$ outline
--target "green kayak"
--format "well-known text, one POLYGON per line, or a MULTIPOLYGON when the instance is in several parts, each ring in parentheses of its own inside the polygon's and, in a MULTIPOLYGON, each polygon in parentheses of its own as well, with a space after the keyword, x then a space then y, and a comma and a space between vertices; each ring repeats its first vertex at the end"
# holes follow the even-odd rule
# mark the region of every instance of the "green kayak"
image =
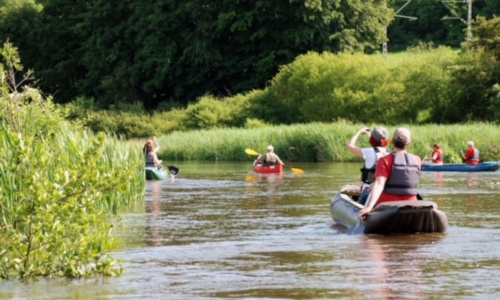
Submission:
POLYGON ((149 180, 163 180, 167 178, 168 174, 168 172, 164 169, 162 168, 160 169, 156 167, 146 167, 146 179, 149 180))

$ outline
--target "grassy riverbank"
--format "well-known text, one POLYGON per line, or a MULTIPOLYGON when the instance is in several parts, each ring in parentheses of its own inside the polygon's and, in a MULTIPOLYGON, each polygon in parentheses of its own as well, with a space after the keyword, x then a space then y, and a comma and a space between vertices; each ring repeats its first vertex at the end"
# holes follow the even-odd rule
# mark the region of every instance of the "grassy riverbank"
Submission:
MULTIPOLYGON (((245 148, 251 148, 263 153, 269 144, 274 145, 278 154, 286 161, 327 162, 351 162, 360 160, 346 150, 346 145, 351 137, 362 127, 369 127, 382 126, 378 124, 362 124, 313 123, 299 125, 277 126, 249 129, 226 129, 177 132, 159 137, 161 148, 159 155, 164 161, 181 160, 205 160, 242 161, 251 159, 244 153, 245 148)), ((430 155, 433 143, 440 143, 445 153, 445 163, 461 163, 460 150, 467 150, 467 141, 472 140, 481 152, 482 161, 495 160, 500 160, 499 125, 487 123, 473 123, 461 125, 400 125, 410 128, 413 135, 413 141, 409 151, 422 157, 430 155)), ((367 136, 361 136, 357 145, 364 147, 369 147, 367 136)), ((387 126, 391 136, 397 126, 387 126)))

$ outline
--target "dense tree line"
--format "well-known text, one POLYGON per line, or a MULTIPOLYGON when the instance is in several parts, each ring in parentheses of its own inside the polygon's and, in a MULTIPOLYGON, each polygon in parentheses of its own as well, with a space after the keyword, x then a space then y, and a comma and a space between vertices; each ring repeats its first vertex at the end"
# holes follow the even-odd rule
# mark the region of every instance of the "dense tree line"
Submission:
POLYGON ((276 73, 280 66, 291 62, 298 55, 311 51, 363 51, 377 48, 384 39, 384 28, 390 23, 391 13, 384 0, 292 0, 270 1, 266 0, 242 1, 227 0, 209 1, 182 0, 128 1, 4 0, 0 25, 0 40, 8 39, 19 47, 24 63, 37 72, 42 90, 55 95, 55 101, 68 102, 79 96, 93 97, 101 107, 122 103, 143 102, 147 108, 152 108, 163 102, 189 102, 206 93, 223 96, 263 87, 276 73))
MULTIPOLYGON (((66 103, 76 100, 99 108, 136 107, 136 102, 147 109, 166 109, 191 104, 205 95, 228 97, 272 86, 273 81, 283 77, 280 72, 302 55, 312 51, 318 53, 373 53, 380 51, 387 27, 390 51, 429 44, 457 47, 465 40, 465 25, 458 19, 467 19, 467 3, 462 1, 419 0, 331 0, 243 1, 221 0, 208 3, 192 0, 181 1, 169 0, 112 2, 100 0, 85 1, 51 0, 0 0, 0 40, 9 40, 18 47, 25 66, 34 69, 39 87, 47 94, 54 95, 55 102, 66 103), (419 18, 414 21, 398 17, 402 15, 419 18), (456 19, 442 20, 444 16, 452 16, 456 19)), ((461 56, 451 75, 457 86, 440 100, 431 105, 435 107, 432 122, 452 122, 464 119, 450 108, 476 103, 466 119, 475 119, 486 115, 491 119, 491 100, 497 92, 493 86, 497 81, 495 63, 489 63, 492 47, 481 45, 479 39, 487 33, 496 30, 494 25, 486 25, 486 21, 499 12, 500 7, 490 0, 474 0, 472 9, 474 26, 476 38, 472 45, 473 52, 461 56), (472 93, 468 87, 472 82, 477 88, 472 93)), ((287 114, 271 115, 276 105, 293 110, 288 103, 294 103, 295 94, 282 94, 261 98, 248 116, 252 118, 257 115, 266 122, 287 123, 300 120, 287 114)), ((355 107, 367 99, 360 97, 359 91, 336 95, 331 101, 351 102, 349 107, 355 107)), ((310 120, 316 107, 310 105, 303 108, 301 121, 310 120)), ((238 115, 237 122, 226 116, 233 123, 242 124, 246 118, 238 115)), ((323 110, 316 116, 323 121, 327 110, 323 110)), ((369 86, 360 86, 364 93, 370 92, 369 86)), ((329 99, 317 100, 311 104, 318 105, 329 99)), ((189 115, 196 114, 194 108, 190 108, 189 115)), ((192 124, 195 120, 185 120, 184 124, 192 124)), ((373 83, 388 74, 382 73, 373 83)))

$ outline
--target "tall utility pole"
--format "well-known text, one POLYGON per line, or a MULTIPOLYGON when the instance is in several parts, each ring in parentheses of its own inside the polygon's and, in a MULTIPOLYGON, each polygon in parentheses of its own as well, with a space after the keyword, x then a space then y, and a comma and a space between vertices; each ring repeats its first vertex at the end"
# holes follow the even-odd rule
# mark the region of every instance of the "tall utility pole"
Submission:
POLYGON ((444 16, 441 20, 457 19, 466 24, 467 28, 466 40, 467 46, 469 46, 472 38, 472 30, 471 26, 472 14, 472 1, 474 0, 441 0, 441 1, 448 9, 453 16, 452 17, 446 16, 444 16), (456 3, 465 3, 468 5, 467 12, 467 20, 465 20, 459 16, 459 14, 446 4, 447 2, 456 3))
POLYGON ((472 17, 472 0, 467 0, 468 2, 468 6, 467 25, 467 45, 469 48, 472 37, 471 21, 472 17))
MULTIPOLYGON (((412 0, 406 0, 406 3, 395 12, 395 17, 400 18, 405 18, 410 20, 411 21, 417 20, 418 19, 417 17, 401 15, 399 15, 397 14, 406 7, 412 0)), ((387 56, 387 39, 388 41, 387 33, 387 27, 385 27, 385 39, 383 43, 382 48, 384 58, 388 57, 387 56)))

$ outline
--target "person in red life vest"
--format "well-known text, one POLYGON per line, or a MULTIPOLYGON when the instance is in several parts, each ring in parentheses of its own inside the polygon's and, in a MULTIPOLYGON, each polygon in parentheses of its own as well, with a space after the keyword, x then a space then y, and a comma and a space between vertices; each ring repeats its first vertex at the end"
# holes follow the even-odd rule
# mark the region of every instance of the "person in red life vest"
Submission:
POLYGON ((380 158, 376 166, 375 181, 372 186, 370 194, 364 208, 360 210, 359 215, 360 219, 364 220, 375 206, 377 204, 392 201, 417 200, 418 188, 421 165, 421 158, 415 155, 408 153, 407 149, 411 142, 411 134, 409 129, 405 128, 398 128, 394 133, 392 141, 394 148, 394 152, 384 157, 380 158))
POLYGON ((472 141, 468 141, 467 144, 469 148, 466 154, 464 155, 463 151, 461 149, 461 154, 463 159, 465 160, 466 164, 471 165, 478 165, 480 160, 480 154, 478 149, 474 147, 474 142, 472 141))
POLYGON ((438 143, 437 143, 433 145, 433 149, 432 156, 433 157, 424 159, 425 160, 430 160, 435 165, 442 165, 443 163, 443 151, 438 143))

